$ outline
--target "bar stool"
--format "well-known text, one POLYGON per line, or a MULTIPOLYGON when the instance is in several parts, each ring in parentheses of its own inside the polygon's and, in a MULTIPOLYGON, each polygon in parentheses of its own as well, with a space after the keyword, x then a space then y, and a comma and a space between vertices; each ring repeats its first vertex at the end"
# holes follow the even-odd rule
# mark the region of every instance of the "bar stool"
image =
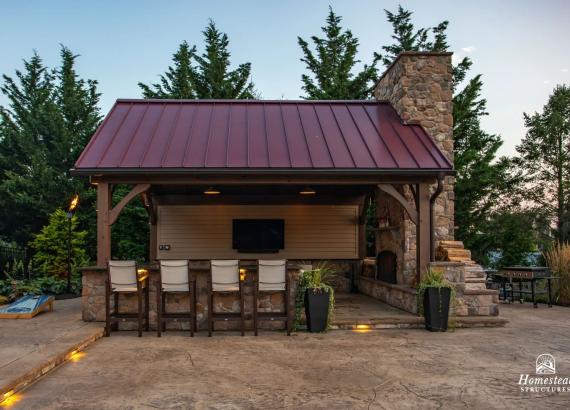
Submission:
POLYGON ((210 260, 210 274, 208 288, 209 292, 208 321, 208 336, 211 337, 215 321, 234 321, 239 320, 241 327, 241 335, 244 336, 245 332, 245 325, 244 302, 242 287, 239 274, 239 260, 210 260), (240 300, 240 312, 214 312, 214 295, 217 293, 223 293, 236 294, 240 300))
POLYGON ((118 330, 118 319, 136 319, 138 322, 138 337, 142 336, 143 321, 145 324, 145 330, 149 331, 149 292, 147 276, 139 278, 137 270, 137 265, 135 261, 109 261, 107 265, 108 275, 105 288, 106 292, 105 297, 106 317, 105 336, 110 336, 111 328, 114 324, 118 330), (136 313, 119 312, 119 295, 136 294, 138 303, 136 313), (114 298, 114 310, 111 312, 110 303, 110 299, 112 295, 114 298), (143 306, 143 298, 144 300, 144 309, 143 306))
POLYGON ((170 319, 185 319, 189 320, 190 326, 190 334, 193 338, 196 327, 196 284, 194 279, 190 272, 188 260, 161 260, 159 276, 157 283, 157 337, 161 337, 161 332, 166 331, 166 321, 170 319), (188 312, 166 312, 166 302, 167 294, 177 294, 188 294, 189 300, 189 308, 188 312))
POLYGON ((292 322, 290 314, 290 285, 289 276, 287 273, 287 260, 258 260, 258 272, 254 286, 254 298, 253 311, 254 333, 256 337, 258 334, 258 324, 262 321, 281 321, 285 322, 288 337, 290 335, 292 322), (283 293, 284 301, 284 310, 279 312, 258 312, 259 292, 270 293, 283 293))

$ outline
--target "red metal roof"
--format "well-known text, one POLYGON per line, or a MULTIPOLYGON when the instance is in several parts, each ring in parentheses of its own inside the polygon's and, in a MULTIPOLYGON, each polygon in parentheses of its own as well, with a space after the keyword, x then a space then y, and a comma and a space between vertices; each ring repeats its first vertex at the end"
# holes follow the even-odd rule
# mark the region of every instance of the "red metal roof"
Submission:
POLYGON ((404 125, 390 103, 370 101, 297 101, 229 100, 118 100, 115 104, 75 164, 76 171, 110 172, 114 169, 138 169, 159 171, 163 169, 238 169, 344 169, 395 170, 452 170, 452 165, 420 125, 404 125))

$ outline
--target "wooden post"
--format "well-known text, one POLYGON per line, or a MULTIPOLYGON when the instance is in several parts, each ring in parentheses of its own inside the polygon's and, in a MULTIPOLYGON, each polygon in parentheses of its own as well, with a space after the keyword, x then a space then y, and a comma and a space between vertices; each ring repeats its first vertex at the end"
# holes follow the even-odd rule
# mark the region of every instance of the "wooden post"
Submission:
POLYGON ((106 182, 99 182, 97 186, 97 266, 105 266, 111 257, 111 233, 110 222, 111 194, 111 185, 106 182))
POLYGON ((157 258, 157 227, 156 222, 150 222, 150 227, 149 231, 150 235, 149 246, 149 262, 152 264, 157 258))
POLYGON ((416 247, 417 269, 416 275, 418 282, 421 280, 429 266, 430 258, 430 221, 431 217, 430 206, 430 185, 426 183, 421 183, 416 185, 416 204, 418 220, 416 227, 416 247))

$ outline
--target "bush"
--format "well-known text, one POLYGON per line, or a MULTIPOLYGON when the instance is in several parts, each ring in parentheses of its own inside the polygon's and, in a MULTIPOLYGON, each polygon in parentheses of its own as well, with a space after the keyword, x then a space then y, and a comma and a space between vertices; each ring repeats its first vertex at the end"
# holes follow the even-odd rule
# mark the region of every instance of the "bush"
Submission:
MULTIPOLYGON (((14 300, 27 294, 49 294, 58 295, 66 292, 67 280, 52 276, 43 276, 29 280, 20 280, 12 279, 0 280, 0 296, 5 296, 10 300, 14 300)), ((72 293, 79 295, 81 291, 81 275, 73 275, 71 283, 72 287, 71 289, 72 293)))
MULTIPOLYGON (((65 211, 58 209, 50 215, 49 221, 48 225, 44 226, 39 234, 35 234, 35 238, 32 242, 31 245, 35 252, 33 258, 33 263, 36 271, 45 276, 50 276, 67 277, 68 239, 68 219, 65 211)), ((71 244, 72 252, 71 250, 72 273, 80 266, 86 266, 89 262, 84 248, 86 232, 77 230, 78 221, 74 215, 71 220, 71 226, 72 236, 71 244)))
POLYGON ((558 243, 545 253, 545 258, 550 269, 554 276, 558 276, 559 279, 553 281, 556 297, 557 304, 570 305, 570 243, 558 243))

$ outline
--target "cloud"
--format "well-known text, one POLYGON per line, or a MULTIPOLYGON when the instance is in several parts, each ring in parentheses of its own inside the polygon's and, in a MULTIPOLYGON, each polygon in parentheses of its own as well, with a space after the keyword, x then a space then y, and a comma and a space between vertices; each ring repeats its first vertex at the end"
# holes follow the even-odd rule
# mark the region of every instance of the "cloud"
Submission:
POLYGON ((549 80, 545 80, 544 79, 543 84, 550 84, 551 81, 549 80))
POLYGON ((569 69, 567 68, 562 68, 560 71, 564 73, 568 73, 569 71, 569 69))
POLYGON ((469 46, 461 48, 462 51, 466 53, 471 53, 477 50, 476 47, 472 46, 469 46))

